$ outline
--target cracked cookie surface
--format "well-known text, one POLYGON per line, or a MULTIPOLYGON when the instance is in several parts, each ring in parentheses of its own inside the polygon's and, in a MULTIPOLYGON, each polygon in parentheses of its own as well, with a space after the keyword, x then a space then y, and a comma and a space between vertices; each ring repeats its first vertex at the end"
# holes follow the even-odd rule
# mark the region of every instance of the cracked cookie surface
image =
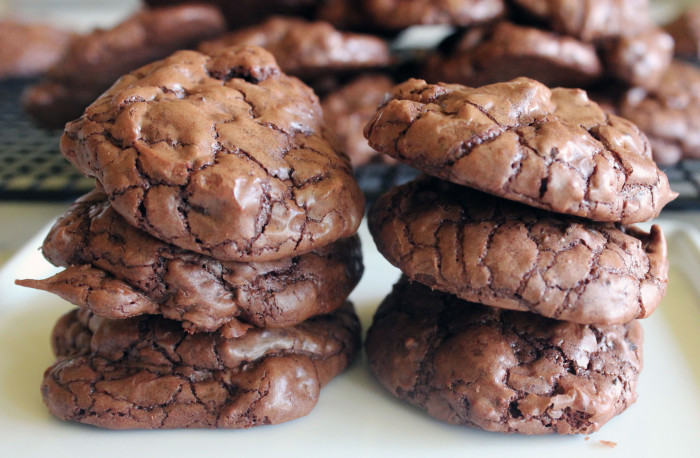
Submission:
POLYGON ((403 277, 380 306, 369 329, 365 346, 371 371, 392 394, 425 410, 430 415, 445 422, 494 431, 529 434, 588 434, 597 430, 615 415, 619 414, 635 401, 638 375, 642 368, 642 327, 636 321, 614 326, 595 326, 552 320, 528 313, 509 311, 466 302, 415 283, 411 284, 403 277))
POLYGON ((115 210, 130 223, 166 242, 222 260, 245 261, 269 261, 301 254, 356 233, 363 213, 364 199, 346 156, 335 151, 322 135, 323 123, 319 100, 305 84, 282 73, 271 54, 259 47, 226 48, 211 55, 183 50, 124 76, 84 112, 82 118, 68 124, 61 140, 61 151, 84 175, 96 177, 115 210))
POLYGON ((387 67, 391 62, 388 45, 386 41, 375 36, 337 31, 331 24, 321 21, 311 22, 296 18, 273 17, 261 24, 227 34, 221 37, 201 43, 199 51, 209 54, 227 46, 261 46, 273 54, 281 70, 286 73, 306 80, 328 76, 334 73, 356 72, 372 68, 387 67))
POLYGON ((363 271, 359 236, 340 240, 305 254, 276 261, 243 263, 224 262, 165 243, 130 225, 109 206, 104 195, 95 191, 78 200, 52 228, 42 246, 43 255, 54 265, 67 269, 45 280, 22 280, 18 284, 52 292, 81 307, 86 308, 103 317, 116 319, 145 314, 162 314, 167 318, 179 321, 188 332, 210 332, 218 329, 225 337, 235 336, 251 325, 262 327, 282 327, 296 324, 312 316, 331 312, 339 307, 357 284, 363 271))
POLYGON ((122 75, 154 60, 162 58, 177 50, 193 47, 200 41, 216 36, 225 30, 224 19, 218 9, 205 5, 185 5, 176 7, 139 11, 108 31, 99 29, 73 40, 61 59, 47 72, 46 77, 23 94, 23 107, 42 125, 61 128, 67 122, 79 117, 85 108, 96 99, 122 75))
POLYGON ((602 74, 603 69, 595 49, 591 44, 581 42, 575 39, 530 27, 525 27, 503 21, 488 29, 472 29, 459 36, 457 45, 445 55, 435 54, 428 59, 426 66, 426 79, 432 82, 456 83, 471 86, 479 86, 507 80, 520 76, 532 78, 548 86, 583 87, 595 82, 602 74))
POLYGON ((649 234, 633 227, 619 228, 615 226, 547 212, 491 196, 465 187, 426 177, 396 188, 381 197, 370 211, 368 219, 370 230, 380 252, 411 279, 465 299, 497 307, 531 312, 553 318, 586 324, 617 324, 648 316, 655 310, 667 290, 668 268, 666 241, 659 227, 653 226, 649 234))
POLYGON ((499 196, 555 212, 575 215, 595 220, 628 223, 644 221, 657 216, 665 204, 678 195, 670 190, 667 177, 653 162, 648 140, 634 124, 622 118, 606 113, 580 89, 551 89, 531 79, 518 78, 511 81, 474 88, 453 84, 429 84, 422 80, 412 79, 398 85, 365 128, 365 135, 374 149, 434 176, 499 196))
POLYGON ((332 314, 310 319, 294 327, 271 329, 252 328, 237 338, 224 338, 216 333, 186 334, 178 323, 156 316, 114 320, 100 318, 85 310, 75 310, 62 317, 55 326, 51 341, 58 360, 45 372, 42 390, 44 400, 52 414, 61 419, 113 429, 194 428, 241 428, 285 422, 308 414, 317 402, 320 389, 349 365, 358 349, 360 326, 351 304, 347 304, 332 314))

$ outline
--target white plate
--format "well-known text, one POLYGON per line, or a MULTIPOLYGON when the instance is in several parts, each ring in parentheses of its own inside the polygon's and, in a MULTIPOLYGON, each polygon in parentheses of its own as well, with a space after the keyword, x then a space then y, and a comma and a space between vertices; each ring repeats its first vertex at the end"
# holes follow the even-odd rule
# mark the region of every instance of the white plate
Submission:
MULTIPOLYGON (((285 424, 235 431, 190 430, 113 432, 59 421, 50 416, 42 403, 39 387, 44 369, 53 361, 48 336, 55 320, 72 306, 53 295, 15 286, 14 278, 43 278, 56 270, 41 257, 37 249, 46 232, 40 233, 0 270, 0 457, 155 457, 205 457, 212 453, 234 456, 376 456, 424 457, 429 456, 472 456, 483 453, 499 456, 516 453, 518 457, 564 454, 568 457, 583 456, 697 456, 697 435, 700 428, 700 335, 700 233, 680 223, 661 220, 669 242, 671 269, 668 295, 653 317, 645 321, 645 366, 639 382, 639 401, 591 437, 529 437, 491 433, 443 424, 430 418, 421 411, 392 398, 370 375, 363 355, 343 374, 323 390, 318 404, 309 416, 285 424), (617 442, 612 450, 600 441, 617 442)), ((364 225, 362 231, 366 269, 364 277, 353 296, 365 330, 373 313, 399 273, 378 254, 364 225)))

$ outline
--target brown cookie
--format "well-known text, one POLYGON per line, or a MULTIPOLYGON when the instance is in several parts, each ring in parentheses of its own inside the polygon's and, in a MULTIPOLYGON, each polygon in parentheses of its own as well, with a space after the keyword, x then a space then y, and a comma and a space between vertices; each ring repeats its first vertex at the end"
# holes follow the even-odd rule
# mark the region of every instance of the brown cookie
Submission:
POLYGON ((380 252, 411 279, 462 298, 492 306, 535 313, 548 317, 584 324, 618 324, 649 316, 656 308, 666 291, 668 275, 667 246, 659 226, 652 226, 650 235, 634 227, 620 227, 547 212, 429 177, 424 177, 392 190, 378 199, 369 214, 369 227, 380 252))
POLYGON ((87 109, 81 118, 68 124, 61 140, 61 151, 83 174, 95 177, 106 192, 114 209, 132 224, 169 243, 222 260, 245 261, 269 261, 299 255, 356 233, 364 210, 364 200, 346 156, 335 151, 321 134, 323 126, 320 104, 311 90, 297 79, 283 75, 270 53, 258 47, 226 48, 212 55, 183 50, 124 76, 87 109))
POLYGON ((394 83, 388 76, 376 74, 361 76, 323 98, 322 105, 325 119, 328 126, 335 134, 340 146, 348 154, 353 167, 358 167, 370 162, 377 157, 391 159, 386 156, 380 155, 371 148, 363 134, 363 128, 376 112, 377 107, 385 95, 392 90, 394 83))
MULTIPOLYGON (((236 29, 256 24, 273 15, 284 15, 311 16, 319 3, 324 0, 238 0, 234 1, 230 0, 198 0, 198 3, 206 3, 215 5, 221 9, 227 20, 230 29, 236 29)), ((188 3, 193 0, 145 0, 145 3, 151 6, 159 6, 188 3)))
POLYGON ((52 414, 61 419, 113 429, 194 428, 241 428, 285 422, 308 414, 316 404, 321 388, 348 366, 359 347, 359 323, 350 303, 332 314, 310 319, 294 327, 275 329, 250 329, 238 338, 225 338, 215 333, 186 334, 178 323, 154 316, 117 320, 100 318, 85 310, 73 311, 61 318, 54 329, 52 340, 57 360, 45 373, 42 389, 44 400, 52 414))
POLYGON ((649 12, 648 0, 514 0, 514 3, 531 15, 544 23, 553 30, 566 35, 570 35, 588 42, 621 36, 635 35, 650 27, 652 23, 649 12))
POLYGON ((479 86, 508 80, 521 76, 535 79, 549 86, 581 87, 590 85, 602 76, 603 69, 595 49, 590 43, 584 43, 573 38, 530 27, 525 27, 502 21, 491 28, 482 30, 472 29, 462 34, 454 48, 448 51, 446 55, 434 54, 427 61, 425 73, 427 81, 464 84, 470 86, 479 86))
POLYGON ((76 38, 72 33, 55 28, 48 24, 34 23, 21 23, 9 20, 0 20, 0 80, 14 78, 31 78, 41 75, 59 60, 67 48, 71 39, 76 38))
POLYGON ((642 368, 642 328, 637 321, 615 326, 593 326, 553 320, 528 313, 508 311, 467 302, 402 279, 381 305, 368 332, 366 346, 370 369, 381 383, 394 395, 423 409, 430 415, 445 422, 494 431, 528 434, 590 434, 636 401, 637 378, 642 368))
POLYGON ((487 22, 495 19, 504 13, 504 3, 500 0, 363 0, 362 4, 369 19, 380 28, 390 30, 400 30, 415 25, 445 24, 465 27, 487 22))
POLYGON ((625 119, 605 113, 580 90, 558 88, 551 90, 534 80, 519 78, 508 82, 473 88, 458 85, 432 84, 413 79, 398 85, 365 128, 365 135, 373 148, 432 175, 506 198, 556 212, 580 216, 600 221, 615 221, 627 224, 647 220, 657 216, 665 204, 677 196, 669 187, 667 177, 653 162, 648 141, 635 125, 625 119))
POLYGON ((386 67, 391 61, 387 42, 377 37, 338 31, 330 24, 322 21, 310 22, 297 18, 273 17, 261 24, 233 32, 216 39, 204 42, 200 45, 199 50, 210 55, 227 46, 260 46, 271 52, 275 57, 282 71, 305 80, 312 80, 332 74, 352 73, 370 68, 386 67))
POLYGON ((663 27, 672 37, 675 42, 675 52, 676 56, 689 59, 700 59, 700 5, 688 8, 674 20, 663 27))
POLYGON ((217 8, 204 5, 188 5, 177 7, 140 11, 110 30, 97 30, 73 40, 60 61, 48 71, 45 80, 27 90, 23 96, 24 107, 41 126, 62 127, 67 122, 80 116, 84 109, 107 89, 122 75, 154 60, 162 58, 177 50, 195 46, 199 41, 217 36, 225 29, 224 20, 217 8))
POLYGON ((108 204, 103 194, 92 192, 77 201, 50 231, 42 247, 44 255, 54 265, 66 267, 65 271, 45 280, 22 280, 18 284, 52 292, 103 317, 116 319, 145 314, 161 314, 170 319, 181 321, 188 332, 210 332, 219 329, 224 336, 234 336, 249 324, 261 327, 280 327, 294 325, 311 316, 328 313, 338 308, 360 280, 363 270, 359 237, 343 239, 300 256, 274 261, 251 263, 223 262, 167 244, 128 224, 108 204))
POLYGON ((700 158, 700 69, 693 65, 676 60, 671 65, 656 89, 650 90, 635 88, 627 91, 620 105, 620 114, 638 125, 641 130, 647 135, 651 143, 654 160, 661 165, 672 165, 684 158, 700 158))
POLYGON ((601 46, 602 53, 607 73, 624 83, 631 86, 639 86, 647 88, 655 88, 659 85, 673 58, 674 42, 670 35, 658 28, 650 28, 637 35, 625 36, 609 40, 601 46))

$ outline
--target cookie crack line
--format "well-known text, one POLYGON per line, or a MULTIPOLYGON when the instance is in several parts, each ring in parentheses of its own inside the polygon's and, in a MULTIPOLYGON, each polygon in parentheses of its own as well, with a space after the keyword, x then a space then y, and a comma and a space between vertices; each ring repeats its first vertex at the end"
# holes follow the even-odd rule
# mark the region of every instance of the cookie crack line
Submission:
POLYGON ((551 211, 579 216, 600 221, 621 221, 626 224, 643 221, 657 216, 663 206, 678 195, 669 189, 667 176, 651 161, 648 141, 637 127, 625 120, 605 113, 581 91, 558 88, 551 90, 533 80, 520 78, 475 89, 457 85, 431 85, 422 80, 409 80, 395 87, 390 97, 383 103, 365 128, 365 136, 373 148, 440 178, 551 211), (525 145, 533 153, 525 155, 522 149, 525 145), (539 189, 539 196, 527 190, 539 189))

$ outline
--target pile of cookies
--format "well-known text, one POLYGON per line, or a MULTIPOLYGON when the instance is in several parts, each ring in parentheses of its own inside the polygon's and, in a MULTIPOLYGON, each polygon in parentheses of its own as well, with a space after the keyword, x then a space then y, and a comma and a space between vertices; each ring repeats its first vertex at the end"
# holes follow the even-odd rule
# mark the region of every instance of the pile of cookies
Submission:
POLYGON ((259 47, 231 47, 211 52, 181 51, 123 76, 76 120, 68 124, 61 140, 61 151, 83 174, 96 178, 99 188, 78 200, 54 226, 42 246, 47 260, 66 269, 47 280, 20 280, 17 284, 51 291, 81 308, 59 319, 51 339, 58 360, 46 371, 41 393, 51 412, 59 418, 110 428, 245 427, 287 421, 307 414, 315 406, 321 387, 348 366, 359 346, 359 322, 347 298, 364 271, 357 231, 364 209, 364 200, 346 156, 336 151, 326 137, 320 104, 312 89, 281 71, 271 54, 259 47))
POLYGON ((676 194, 669 189, 667 177, 653 162, 648 140, 632 122, 605 112, 580 89, 549 88, 532 79, 521 78, 476 88, 411 80, 396 86, 366 127, 365 134, 373 148, 430 175, 388 191, 370 210, 369 225, 379 251, 404 274, 378 309, 365 343, 371 371, 389 391, 443 421, 496 431, 541 434, 591 433, 635 401, 637 379, 642 366, 642 328, 636 320, 651 315, 666 292, 668 269, 665 238, 657 225, 647 233, 631 224, 654 218, 676 194))

